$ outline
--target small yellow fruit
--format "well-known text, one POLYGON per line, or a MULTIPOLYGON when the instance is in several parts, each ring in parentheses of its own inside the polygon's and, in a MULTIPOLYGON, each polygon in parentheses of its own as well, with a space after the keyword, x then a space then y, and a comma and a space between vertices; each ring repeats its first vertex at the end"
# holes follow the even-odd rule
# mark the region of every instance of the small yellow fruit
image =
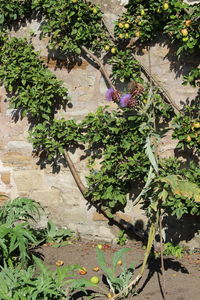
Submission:
POLYGON ((145 99, 143 99, 143 103, 145 103, 146 105, 147 101, 146 99, 145 99))
POLYGON ((121 28, 125 27, 124 26, 123 23, 118 23, 118 27, 121 28))
POLYGON ((169 4, 168 3, 164 3, 163 6, 163 10, 167 10, 169 8, 169 4))
POLYGON ((200 128, 200 123, 198 122, 197 122, 193 124, 193 127, 196 128, 200 128))
POLYGON ((187 142, 191 142, 191 138, 188 134, 187 138, 187 142))
POLYGON ((184 42, 187 42, 188 41, 188 37, 186 37, 182 38, 183 43, 184 42))
POLYGON ((125 35, 125 38, 129 39, 127 38, 129 38, 129 34, 127 32, 125 35))
POLYGON ((130 25, 127 23, 125 23, 124 27, 127 29, 129 29, 130 25))
POLYGON ((117 265, 121 266, 123 264, 122 261, 123 260, 119 260, 117 263, 117 265))
POLYGON ((96 8, 93 8, 93 13, 96 14, 98 13, 96 12, 98 12, 96 8))
MULTIPOLYGON (((102 249, 103 248, 102 244, 98 244, 97 247, 98 249, 102 249)), ((112 49, 111 48, 111 50, 112 50, 112 49)))
POLYGON ((72 0, 72 3, 77 3, 77 0, 72 0))
POLYGON ((142 16, 145 15, 145 10, 143 8, 140 12, 140 13, 142 16))
POLYGON ((107 299, 108 297, 109 299, 113 297, 115 295, 112 293, 108 293, 107 295, 107 299))
POLYGON ((187 29, 183 29, 182 28, 181 33, 183 36, 187 36, 188 34, 188 30, 187 29))
POLYGON ((99 266, 95 267, 94 266, 93 271, 97 272, 101 269, 98 267, 99 266))
POLYGON ((78 271, 78 272, 80 275, 84 275, 88 273, 87 272, 86 268, 83 268, 78 271))
POLYGON ((61 260, 57 260, 56 262, 56 266, 60 266, 64 265, 64 262, 61 260))
POLYGON ((136 31, 138 32, 135 32, 135 36, 139 38, 141 35, 140 31, 136 31))
POLYGON ((186 20, 185 22, 185 26, 189 27, 190 26, 192 21, 190 20, 186 20))
POLYGON ((138 24, 140 26, 144 25, 143 24, 142 21, 139 21, 138 24))
POLYGON ((116 48, 112 47, 114 48, 111 48, 111 53, 114 54, 116 53, 116 48))
POLYGON ((118 38, 119 37, 121 39, 125 38, 124 37, 124 35, 123 34, 119 34, 118 38))
POLYGON ((109 51, 110 50, 110 46, 107 45, 104 47, 105 51, 109 51))
POLYGON ((99 279, 97 276, 94 276, 90 278, 90 282, 94 284, 98 284, 100 280, 99 279))

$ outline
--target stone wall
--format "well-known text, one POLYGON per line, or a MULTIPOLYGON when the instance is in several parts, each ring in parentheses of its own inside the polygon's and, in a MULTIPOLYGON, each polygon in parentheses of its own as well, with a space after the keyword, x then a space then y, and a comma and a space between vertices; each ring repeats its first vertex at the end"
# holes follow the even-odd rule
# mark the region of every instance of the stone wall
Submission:
MULTIPOLYGON (((29 197, 38 201, 46 208, 46 215, 38 226, 43 226, 48 218, 54 219, 55 223, 61 226, 67 226, 87 237, 98 238, 109 241, 115 239, 119 229, 113 226, 109 226, 106 219, 101 215, 96 212, 94 208, 88 208, 85 200, 80 193, 68 168, 62 167, 60 173, 53 173, 49 166, 43 169, 37 164, 38 158, 32 156, 32 146, 28 141, 28 124, 26 118, 16 123, 12 120, 12 112, 5 101, 5 90, 1 86, 0 91, 0 192, 0 202, 6 201, 5 195, 12 199, 18 196, 29 197)), ((18 30, 11 35, 29 37, 32 30, 37 34, 33 39, 33 43, 36 50, 40 52, 41 57, 45 60, 50 70, 56 74, 57 78, 63 80, 64 84, 68 89, 74 106, 66 112, 60 110, 59 115, 67 119, 73 119, 80 120, 87 114, 96 110, 98 106, 107 104, 104 98, 105 92, 107 88, 100 72, 84 59, 80 66, 76 66, 70 72, 65 68, 59 69, 53 60, 48 61, 47 39, 39 40, 39 25, 35 20, 18 30)), ((166 40, 152 45, 151 52, 151 62, 152 72, 161 82, 169 92, 178 105, 187 98, 193 99, 198 91, 189 86, 182 86, 182 76, 178 73, 179 67, 178 63, 174 64, 176 60, 166 40)), ((123 8, 120 1, 104 1, 96 0, 95 2, 101 5, 105 13, 105 21, 110 28, 113 26, 113 21, 117 19, 117 15, 122 12, 123 8)), ((129 203, 124 213, 119 213, 120 217, 133 224, 139 220, 145 220, 144 212, 138 207, 132 208, 131 203, 129 203)), ((87 174, 86 161, 80 159, 80 150, 71 155, 72 159, 84 182, 87 174)), ((163 156, 167 156, 172 155, 176 142, 171 140, 169 135, 162 143, 160 151, 163 156)), ((138 53, 138 59, 148 68, 148 59, 147 54, 142 54, 138 53)), ((190 62, 184 67, 187 69, 190 62)), ((110 107, 114 107, 113 103, 110 107)))

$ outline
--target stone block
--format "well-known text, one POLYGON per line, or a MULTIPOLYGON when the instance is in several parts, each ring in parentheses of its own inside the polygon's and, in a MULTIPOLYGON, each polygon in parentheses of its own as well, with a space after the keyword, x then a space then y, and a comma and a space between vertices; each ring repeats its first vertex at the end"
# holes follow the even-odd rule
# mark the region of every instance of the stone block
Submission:
POLYGON ((4 204, 4 202, 8 200, 9 198, 7 193, 3 192, 0 191, 0 206, 4 204))
POLYGON ((41 190, 47 188, 44 183, 44 172, 40 170, 21 170, 15 171, 14 169, 13 174, 13 178, 19 192, 31 192, 35 190, 41 190))
POLYGON ((1 173, 1 179, 4 184, 10 184, 10 172, 6 171, 2 172, 1 173))
POLYGON ((17 152, 5 152, 1 157, 2 163, 3 161, 4 166, 25 166, 30 165, 31 160, 32 158, 28 156, 23 155, 17 152))
POLYGON ((50 189, 46 190, 38 191, 34 191, 30 194, 30 198, 38 202, 43 206, 50 206, 59 205, 62 203, 63 203, 61 196, 61 192, 57 189, 50 189))
POLYGON ((107 219, 104 215, 97 212, 94 212, 92 218, 93 221, 107 221, 107 219))
POLYGON ((31 144, 25 141, 9 141, 7 145, 7 147, 8 151, 12 152, 16 152, 27 156, 31 156, 32 152, 33 149, 31 144))

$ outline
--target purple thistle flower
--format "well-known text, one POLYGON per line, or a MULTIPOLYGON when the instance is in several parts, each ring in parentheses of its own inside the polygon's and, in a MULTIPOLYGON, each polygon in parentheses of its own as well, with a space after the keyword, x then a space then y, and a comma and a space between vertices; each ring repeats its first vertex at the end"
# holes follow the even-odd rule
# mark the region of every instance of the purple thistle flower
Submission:
POLYGON ((115 90, 113 88, 109 88, 106 92, 105 96, 107 101, 112 101, 114 96, 115 96, 115 90))
POLYGON ((120 103, 121 107, 127 107, 132 97, 132 95, 130 94, 125 94, 124 96, 120 98, 120 103))

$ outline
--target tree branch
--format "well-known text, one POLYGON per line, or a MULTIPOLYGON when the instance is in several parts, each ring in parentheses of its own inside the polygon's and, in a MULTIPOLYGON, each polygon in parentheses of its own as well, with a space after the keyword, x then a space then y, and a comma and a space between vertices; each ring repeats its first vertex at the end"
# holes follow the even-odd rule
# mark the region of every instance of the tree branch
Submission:
POLYGON ((100 59, 96 56, 88 49, 84 46, 81 46, 82 50, 95 61, 100 68, 100 70, 102 74, 111 88, 114 88, 112 89, 116 90, 114 85, 111 80, 110 77, 107 72, 104 65, 103 64, 100 59))

